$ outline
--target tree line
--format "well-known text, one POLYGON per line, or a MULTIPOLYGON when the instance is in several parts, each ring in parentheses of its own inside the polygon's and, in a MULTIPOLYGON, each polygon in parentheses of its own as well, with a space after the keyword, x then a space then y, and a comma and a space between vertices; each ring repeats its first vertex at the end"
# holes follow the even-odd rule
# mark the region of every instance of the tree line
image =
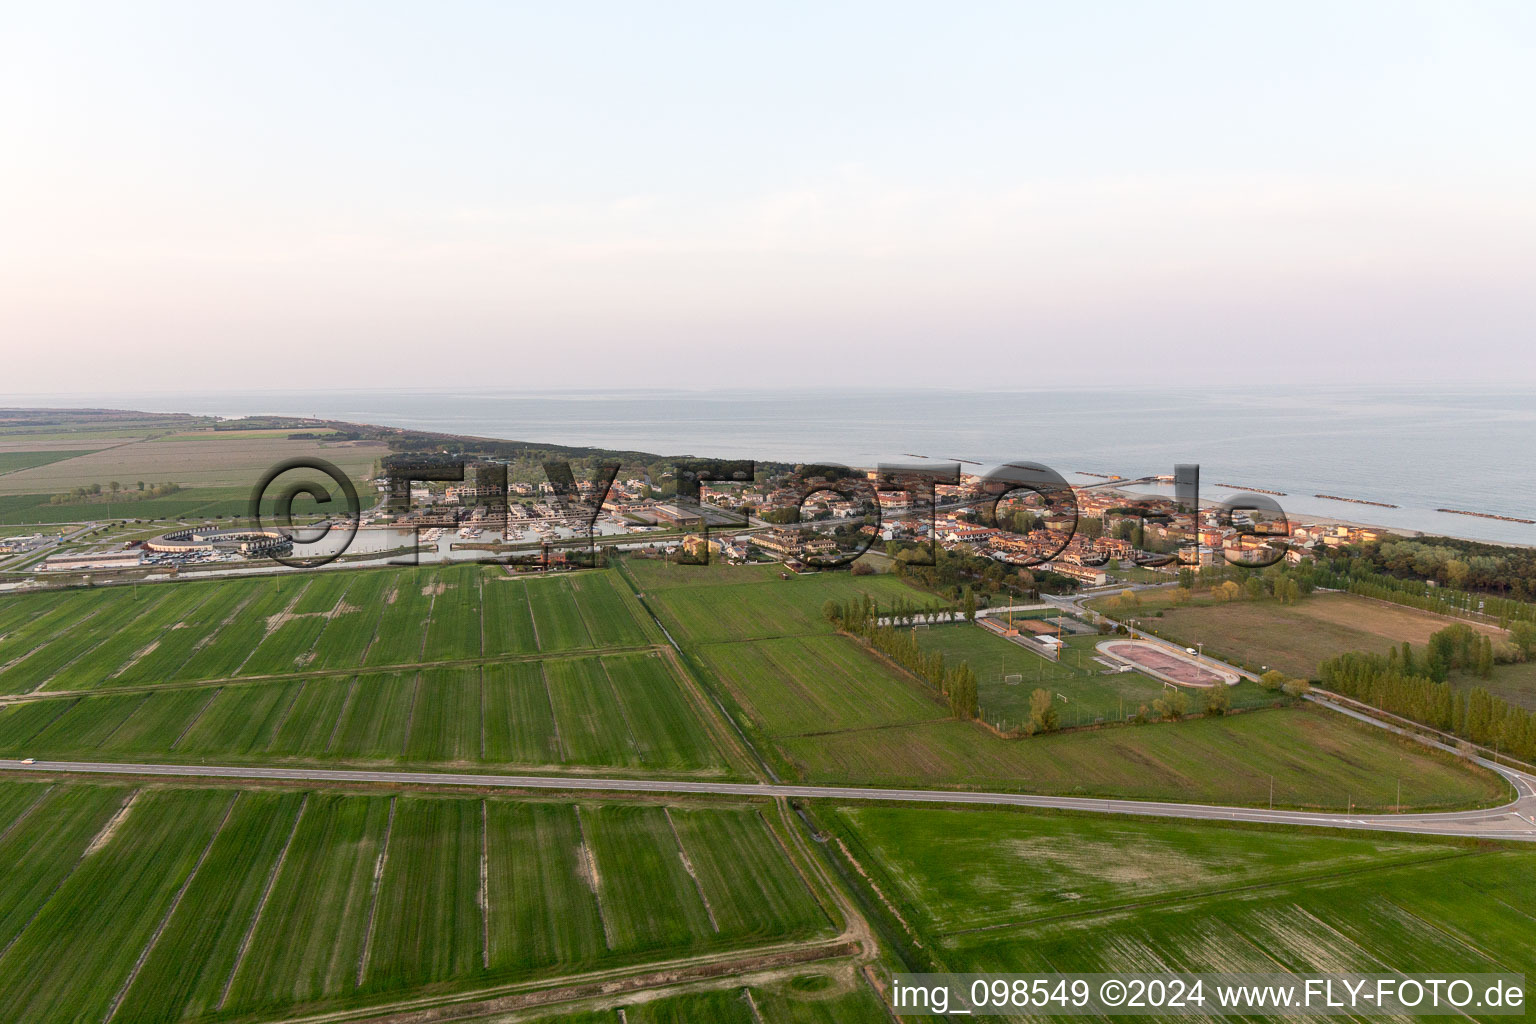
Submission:
POLYGON ((56 493, 50 497, 50 504, 64 504, 87 503, 97 501, 134 501, 167 496, 181 491, 180 484, 169 482, 147 484, 143 481, 138 481, 135 489, 129 490, 120 481, 111 481, 104 487, 101 483, 79 486, 70 491, 56 493))
POLYGON ((917 609, 904 605, 882 612, 877 604, 866 594, 843 601, 828 600, 823 606, 824 617, 837 628, 859 638, 937 688, 946 697, 953 717, 964 720, 976 719, 979 710, 977 676, 964 660, 955 666, 947 666, 942 652, 922 652, 911 630, 880 624, 881 617, 893 622, 910 621, 919 613, 917 609))
POLYGON ((1435 633, 1421 655, 1406 642, 1386 655, 1354 651, 1326 659, 1320 666, 1320 678, 1325 687, 1378 708, 1481 745, 1495 748, 1525 760, 1536 760, 1536 713, 1516 706, 1480 687, 1455 689, 1445 680, 1453 669, 1487 678, 1494 658, 1491 640, 1460 623, 1435 633))
POLYGON ((1380 540, 1333 550, 1329 555, 1336 562, 1341 559, 1357 560, 1370 570, 1385 575, 1418 582, 1433 581, 1440 586, 1488 594, 1522 603, 1536 597, 1536 549, 1512 547, 1446 537, 1407 539, 1387 537, 1380 540))

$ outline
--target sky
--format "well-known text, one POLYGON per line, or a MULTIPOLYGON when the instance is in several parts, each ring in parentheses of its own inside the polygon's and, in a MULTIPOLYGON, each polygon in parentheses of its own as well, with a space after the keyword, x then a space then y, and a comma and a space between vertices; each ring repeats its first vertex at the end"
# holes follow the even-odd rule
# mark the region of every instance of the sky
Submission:
POLYGON ((0 51, 0 393, 413 386, 604 387, 978 384, 1025 388, 1069 384, 1536 380, 1536 131, 1536 6, 1528 3, 779 3, 52 3, 9 4, 0 51))

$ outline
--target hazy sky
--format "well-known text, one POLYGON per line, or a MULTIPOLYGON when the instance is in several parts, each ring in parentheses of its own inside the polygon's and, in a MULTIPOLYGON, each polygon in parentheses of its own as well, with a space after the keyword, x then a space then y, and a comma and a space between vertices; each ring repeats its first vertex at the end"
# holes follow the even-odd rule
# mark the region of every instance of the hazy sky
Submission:
POLYGON ((1514 3, 1119 4, 325 3, 48 3, 8 4, 0 41, 0 393, 258 387, 792 384, 800 381, 1041 386, 1061 382, 1467 379, 1536 380, 1536 4, 1514 3))

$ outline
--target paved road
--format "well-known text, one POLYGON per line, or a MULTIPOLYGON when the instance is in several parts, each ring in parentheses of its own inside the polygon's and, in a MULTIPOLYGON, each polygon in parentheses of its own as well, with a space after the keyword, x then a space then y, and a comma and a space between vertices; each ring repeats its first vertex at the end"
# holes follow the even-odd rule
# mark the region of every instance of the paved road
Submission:
POLYGON ((423 787, 480 787, 588 792, 628 792, 887 801, 1032 807, 1182 819, 1237 821, 1518 840, 1536 842, 1536 778, 1499 766, 1487 765, 1511 780, 1519 795, 1514 802, 1498 808, 1469 811, 1410 814, 1334 814, 1129 800, 1047 796, 1027 794, 632 779, 330 769, 44 761, 32 764, 0 759, 0 771, 99 774, 338 783, 378 783, 423 787))

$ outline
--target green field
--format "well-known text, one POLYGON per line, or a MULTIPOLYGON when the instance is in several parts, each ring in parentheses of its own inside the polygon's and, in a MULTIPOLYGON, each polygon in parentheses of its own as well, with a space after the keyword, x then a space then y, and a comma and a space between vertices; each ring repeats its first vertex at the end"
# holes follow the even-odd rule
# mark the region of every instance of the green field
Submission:
MULTIPOLYGON (((1029 719, 1031 692, 1037 688, 1047 688, 1055 695, 1060 723, 1065 728, 1102 722, 1121 722, 1135 717, 1140 707, 1150 707, 1166 688, 1161 682, 1135 672, 1110 672, 1094 660, 1097 646, 1106 636, 1068 636, 1062 661, 1054 662, 974 624, 958 624, 932 626, 915 634, 924 652, 941 651, 950 665, 964 660, 977 673, 981 717, 1006 731, 1021 725, 1029 719), (1011 674, 1024 677, 1010 684, 1005 678, 1011 674)), ((1251 682, 1227 688, 1233 709, 1257 707, 1275 704, 1274 696, 1251 682)), ((1188 691, 1192 712, 1201 707, 1200 691, 1188 691)))
POLYGON ((624 564, 642 593, 679 643, 698 644, 832 633, 833 629, 821 612, 825 601, 856 599, 866 595, 884 607, 901 600, 925 607, 947 607, 947 602, 913 588, 890 576, 855 577, 845 573, 817 573, 781 579, 778 572, 765 572, 762 567, 668 566, 664 563, 630 560, 624 564), (696 572, 699 583, 694 585, 687 574, 696 572))
POLYGON ((343 572, 47 593, 0 600, 0 693, 33 697, 0 707, 0 750, 41 756, 312 763, 506 765, 554 770, 585 769, 718 775, 735 773, 708 721, 712 717, 660 641, 660 631, 628 587, 611 571, 522 579, 495 567, 472 566, 343 572))
MULTIPOLYGON (((952 720, 933 689, 803 611, 779 609, 779 600, 799 587, 816 600, 831 587, 852 593, 872 579, 818 575, 783 582, 747 566, 748 584, 728 583, 730 569, 708 567, 706 582, 693 590, 678 582, 691 567, 647 568, 655 576, 673 572, 671 587, 647 593, 646 601, 668 610, 668 629, 685 641, 684 652, 736 721, 776 762, 784 775, 815 784, 960 788, 1172 800, 1221 804, 1262 804, 1268 802, 1272 775, 1277 805, 1315 808, 1392 807, 1401 776, 1403 805, 1428 809, 1505 800, 1508 787, 1494 775, 1369 727, 1314 709, 1278 709, 1149 726, 1124 726, 1006 740, 974 723, 952 720), (705 633, 712 597, 720 631, 705 633), (679 617, 680 608, 697 608, 697 620, 679 617)), ((992 639, 975 626, 957 625, 918 630, 919 638, 992 639)), ((927 596, 890 577, 877 577, 886 584, 882 599, 921 602, 927 596)), ((1097 699, 1105 709, 1119 696, 1100 688, 1097 699)), ((1035 657, 1010 645, 1020 659, 1035 657)))
POLYGON ((269 468, 292 457, 323 458, 358 480, 370 472, 375 459, 387 453, 387 447, 377 442, 335 442, 318 439, 292 440, 282 437, 242 435, 238 432, 217 432, 189 437, 136 440, 78 453, 70 459, 55 460, 13 470, 0 479, 0 492, 8 495, 51 494, 100 483, 104 489, 113 479, 134 490, 138 481, 173 481, 185 487, 234 490, 245 496, 269 468))
POLYGON ((535 767, 552 769, 603 768, 720 775, 730 768, 671 663, 659 652, 644 651, 391 673, 382 672, 260 682, 168 688, 27 701, 0 708, 0 755, 189 761, 397 764, 405 763, 535 767))
POLYGON ((0 451, 0 475, 62 461, 92 452, 96 449, 78 449, 76 450, 50 450, 0 451))
POLYGON ((266 1018, 388 1000, 413 991, 481 987, 573 970, 830 936, 836 926, 774 834, 772 805, 579 804, 318 791, 252 791, 0 782, 0 851, 10 869, 0 897, 0 982, 10 1019, 38 1022, 93 1020, 160 1021, 266 1018))
POLYGON ((1536 850, 1452 840, 1169 821, 1122 821, 1101 817, 1000 810, 828 805, 822 812, 875 884, 900 910, 937 969, 1077 972, 1462 971, 1528 973, 1536 968, 1536 938, 1527 909, 1536 897, 1536 850))
POLYGON ((1399 777, 1404 807, 1428 809, 1507 801, 1507 785, 1492 774, 1322 709, 1294 708, 1162 725, 1116 727, 1011 740, 997 738, 970 723, 951 721, 783 740, 780 745, 805 781, 820 784, 958 788, 1261 806, 1267 803, 1273 776, 1276 807, 1386 809, 1395 805, 1399 777))
POLYGON ((1519 663, 1494 665, 1490 679, 1482 679, 1475 674, 1456 671, 1451 673, 1449 681, 1454 688, 1463 689, 1482 688, 1516 706, 1536 710, 1536 660, 1519 663))
POLYGON ((338 571, 260 579, 202 581, 0 598, 0 694, 72 691, 120 686, 449 662, 576 651, 642 648, 662 640, 652 620, 614 572, 523 579, 510 577, 495 567, 462 566, 398 570, 338 571))
POLYGON ((729 690, 742 709, 772 737, 807 736, 942 719, 948 713, 929 693, 860 645, 840 636, 814 636, 706 646, 699 653, 700 660, 729 690))

